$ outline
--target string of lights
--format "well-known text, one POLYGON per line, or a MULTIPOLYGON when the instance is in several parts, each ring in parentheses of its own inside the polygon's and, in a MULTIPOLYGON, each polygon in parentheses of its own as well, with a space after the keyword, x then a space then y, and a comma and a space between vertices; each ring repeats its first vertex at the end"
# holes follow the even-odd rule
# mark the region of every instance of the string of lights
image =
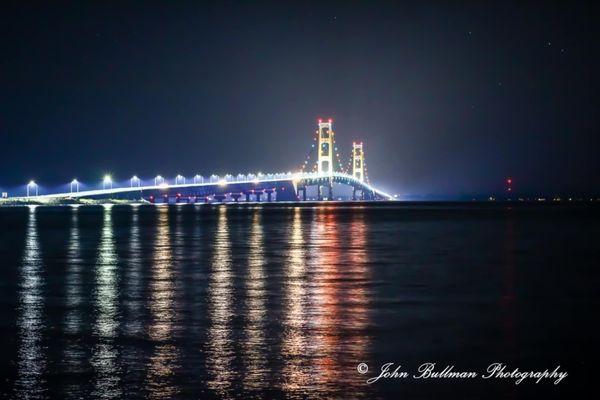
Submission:
MULTIPOLYGON (((310 162, 312 154, 316 149, 318 137, 318 131, 317 131, 314 136, 313 141, 309 150, 301 167, 301 172, 306 172, 307 167, 311 164, 310 162)), ((317 161, 314 161, 312 168, 313 172, 314 171, 317 165, 317 161)))
POLYGON ((365 159, 363 158, 364 177, 366 183, 369 184, 370 184, 370 180, 369 178, 367 164, 365 159))
POLYGON ((335 151, 338 170, 344 173, 346 173, 346 171, 344 169, 343 164, 341 160, 340 154, 335 140, 335 134, 333 137, 334 151, 335 151))

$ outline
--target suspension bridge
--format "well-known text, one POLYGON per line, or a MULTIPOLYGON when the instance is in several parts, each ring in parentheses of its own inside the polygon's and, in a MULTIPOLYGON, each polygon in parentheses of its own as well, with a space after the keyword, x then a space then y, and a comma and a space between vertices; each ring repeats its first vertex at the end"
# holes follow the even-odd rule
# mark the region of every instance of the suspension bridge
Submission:
POLYGON ((51 202, 82 199, 139 200, 154 203, 216 202, 307 201, 307 189, 312 188, 316 193, 316 200, 334 200, 334 183, 351 187, 353 200, 393 200, 392 196, 376 188, 370 183, 365 159, 363 142, 354 142, 348 164, 344 167, 341 161, 340 153, 336 143, 332 120, 325 121, 318 119, 318 126, 309 151, 303 163, 297 172, 244 174, 219 176, 213 175, 207 178, 197 174, 190 182, 179 174, 171 183, 159 175, 149 184, 145 184, 136 176, 131 178, 128 185, 115 188, 111 176, 105 176, 102 182, 102 188, 79 191, 79 183, 76 179, 71 182, 69 192, 39 194, 37 182, 31 181, 27 186, 27 194, 11 200, 37 202, 51 202))

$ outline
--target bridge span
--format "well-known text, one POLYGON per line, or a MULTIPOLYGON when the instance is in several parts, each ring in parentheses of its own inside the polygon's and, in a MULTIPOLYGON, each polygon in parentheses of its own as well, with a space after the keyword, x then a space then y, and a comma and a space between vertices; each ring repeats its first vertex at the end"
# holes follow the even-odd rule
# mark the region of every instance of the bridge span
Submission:
POLYGON ((39 202, 48 202, 64 200, 87 199, 116 199, 143 200, 151 202, 163 202, 173 197, 178 202, 199 202, 206 201, 211 198, 217 201, 232 201, 236 202, 240 199, 247 201, 292 201, 307 200, 307 188, 316 187, 319 200, 333 200, 333 183, 345 185, 353 188, 353 199, 374 200, 393 200, 392 196, 351 175, 340 172, 325 173, 311 172, 228 176, 224 178, 218 177, 207 182, 179 183, 171 184, 164 182, 155 185, 115 187, 100 189, 48 194, 43 194, 33 197, 12 198, 15 200, 25 200, 39 202))
POLYGON ((297 173, 254 174, 219 177, 213 174, 207 181, 200 175, 195 176, 192 183, 186 183, 185 177, 178 175, 171 184, 159 175, 155 177, 153 185, 143 185, 141 180, 136 176, 131 178, 130 185, 114 187, 110 175, 105 176, 101 189, 85 190, 80 191, 80 184, 75 178, 70 184, 70 192, 38 194, 39 185, 32 180, 26 187, 26 196, 5 199, 5 194, 0 202, 8 201, 46 203, 83 199, 110 200, 143 200, 151 202, 169 202, 173 197, 176 202, 221 201, 261 201, 261 197, 267 201, 292 201, 307 200, 307 189, 311 187, 316 188, 317 200, 333 200, 335 197, 333 192, 334 184, 346 185, 352 188, 352 199, 357 200, 393 200, 392 196, 372 186, 369 181, 363 142, 353 142, 348 168, 344 168, 336 142, 332 119, 325 121, 319 118, 317 129, 307 156, 297 173))

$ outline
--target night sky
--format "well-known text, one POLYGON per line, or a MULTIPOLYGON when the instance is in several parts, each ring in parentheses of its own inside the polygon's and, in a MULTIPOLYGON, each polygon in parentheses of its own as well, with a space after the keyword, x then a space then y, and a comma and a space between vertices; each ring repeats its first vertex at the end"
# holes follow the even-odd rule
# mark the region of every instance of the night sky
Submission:
POLYGON ((318 117, 332 118, 342 156, 346 160, 353 140, 363 140, 371 182, 390 193, 430 196, 457 196, 502 192, 504 177, 513 176, 516 193, 543 194, 598 193, 600 188, 599 133, 599 7, 581 2, 470 2, 282 2, 80 2, 39 4, 20 1, 0 6, 0 131, 1 135, 0 188, 9 191, 33 178, 45 187, 55 187, 76 177, 90 184, 99 182, 106 172, 123 181, 135 173, 142 177, 186 175, 286 171, 296 169, 308 154, 318 117))

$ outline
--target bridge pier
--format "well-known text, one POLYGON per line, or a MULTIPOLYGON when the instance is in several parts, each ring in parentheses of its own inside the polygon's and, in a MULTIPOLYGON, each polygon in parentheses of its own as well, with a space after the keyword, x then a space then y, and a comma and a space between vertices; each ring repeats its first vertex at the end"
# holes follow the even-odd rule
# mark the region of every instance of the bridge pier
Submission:
POLYGON ((240 196, 241 198, 241 193, 232 193, 231 196, 234 200, 234 202, 238 203, 240 196))
POLYGON ((357 192, 359 192, 359 190, 361 194, 360 199, 363 200, 364 200, 364 190, 358 187, 354 186, 353 189, 353 193, 352 198, 354 201, 358 200, 357 192))
POLYGON ((333 200, 333 190, 331 182, 328 186, 328 200, 331 201, 333 200))
POLYGON ((252 192, 248 191, 247 191, 244 192, 245 198, 246 200, 244 201, 249 202, 252 200, 250 199, 252 192))
POLYGON ((302 200, 305 201, 307 200, 306 187, 305 185, 304 187, 300 187, 298 188, 297 199, 300 199, 300 192, 302 192, 302 200))
POLYGON ((214 195, 215 200, 219 202, 223 202, 225 200, 226 196, 225 194, 218 194, 214 195))
POLYGON ((259 202, 261 201, 261 196, 263 193, 263 191, 256 191, 255 189, 256 201, 259 202))
POLYGON ((274 191, 274 189, 267 189, 264 191, 267 195, 267 201, 270 202, 272 201, 272 195, 274 191))

